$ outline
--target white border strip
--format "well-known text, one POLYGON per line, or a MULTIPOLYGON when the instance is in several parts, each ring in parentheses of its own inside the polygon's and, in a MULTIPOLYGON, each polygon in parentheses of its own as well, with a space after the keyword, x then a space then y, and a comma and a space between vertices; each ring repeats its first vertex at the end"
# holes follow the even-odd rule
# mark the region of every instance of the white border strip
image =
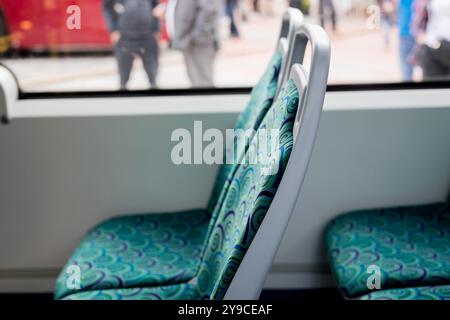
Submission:
MULTIPOLYGON (((248 102, 248 95, 213 95, 211 96, 180 96, 146 97, 94 98, 82 99, 50 99, 20 100, 16 102, 13 108, 8 108, 10 119, 25 118, 79 117, 94 117, 156 115, 169 115, 231 113, 240 113, 248 102)), ((332 92, 326 94, 324 111, 371 110, 382 110, 438 108, 450 108, 450 89, 419 89, 421 90, 367 91, 332 92)))
POLYGON ((450 89, 409 89, 407 90, 392 90, 370 91, 357 91, 335 92, 327 93, 325 100, 325 110, 358 110, 411 109, 438 108, 450 108, 450 89))
POLYGON ((156 115, 162 115, 220 113, 239 113, 242 109, 242 102, 247 100, 247 95, 220 95, 216 96, 176 96, 154 97, 123 97, 75 99, 51 99, 19 100, 9 115, 11 119, 18 118, 69 117, 123 116, 156 115))

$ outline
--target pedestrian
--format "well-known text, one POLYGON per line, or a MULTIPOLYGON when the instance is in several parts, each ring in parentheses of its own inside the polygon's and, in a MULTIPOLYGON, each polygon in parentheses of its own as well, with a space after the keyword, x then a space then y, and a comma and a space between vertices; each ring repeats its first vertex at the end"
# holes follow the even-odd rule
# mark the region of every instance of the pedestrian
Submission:
POLYGON ((214 64, 219 46, 219 18, 222 11, 222 0, 169 0, 166 10, 166 20, 168 32, 171 40, 171 46, 175 49, 182 51, 188 76, 193 87, 212 87, 214 76, 214 64))
POLYGON ((325 28, 326 20, 326 18, 330 17, 333 31, 337 31, 337 17, 336 10, 334 5, 333 0, 319 0, 319 9, 320 23, 323 28, 325 28))
POLYGON ((423 1, 417 1, 415 10, 414 27, 416 35, 416 40, 421 47, 420 53, 418 54, 423 73, 423 80, 441 80, 450 78, 450 0, 431 0, 423 1))
POLYGON ((261 5, 260 1, 262 0, 253 0, 253 3, 254 11, 258 13, 261 13, 261 5))
POLYGON ((400 63, 402 75, 404 81, 413 81, 413 75, 414 65, 411 60, 410 57, 413 52, 416 43, 411 29, 413 14, 413 8, 414 0, 398 0, 397 7, 397 22, 399 38, 399 53, 400 63))
POLYGON ((152 88, 157 87, 157 81, 159 49, 157 39, 157 34, 159 31, 159 21, 153 15, 152 11, 158 4, 160 0, 103 0, 104 13, 110 34, 111 43, 115 46, 115 56, 117 60, 120 79, 120 88, 125 91, 129 80, 134 60, 137 57, 141 59, 150 84, 152 88))
POLYGON ((384 42, 386 49, 389 49, 391 44, 391 31, 394 24, 395 14, 395 6, 392 0, 377 0, 378 5, 380 9, 380 20, 383 37, 384 42))
POLYGON ((236 9, 238 2, 238 0, 226 0, 225 4, 225 8, 226 14, 229 17, 230 21, 230 33, 231 37, 238 38, 239 36, 239 32, 237 26, 235 14, 236 9))

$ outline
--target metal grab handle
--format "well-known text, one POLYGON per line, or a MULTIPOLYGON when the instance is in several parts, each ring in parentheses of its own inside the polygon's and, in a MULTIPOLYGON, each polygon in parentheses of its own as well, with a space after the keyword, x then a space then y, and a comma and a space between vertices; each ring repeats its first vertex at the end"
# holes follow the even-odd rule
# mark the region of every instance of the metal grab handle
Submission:
POLYGON ((301 96, 294 126, 294 141, 296 140, 305 117, 305 112, 308 118, 318 119, 322 111, 323 101, 325 95, 329 72, 331 53, 329 38, 324 29, 316 25, 308 24, 304 24, 297 29, 294 36, 291 40, 287 62, 290 72, 290 78, 294 81, 301 96), (311 43, 311 64, 309 72, 304 65, 305 54, 308 43, 311 43))
POLYGON ((300 10, 293 8, 289 8, 283 16, 281 30, 279 37, 278 44, 278 50, 282 57, 282 61, 281 68, 278 81, 277 92, 277 96, 279 94, 289 75, 288 61, 289 55, 289 46, 294 36, 296 31, 304 22, 304 16, 300 10))

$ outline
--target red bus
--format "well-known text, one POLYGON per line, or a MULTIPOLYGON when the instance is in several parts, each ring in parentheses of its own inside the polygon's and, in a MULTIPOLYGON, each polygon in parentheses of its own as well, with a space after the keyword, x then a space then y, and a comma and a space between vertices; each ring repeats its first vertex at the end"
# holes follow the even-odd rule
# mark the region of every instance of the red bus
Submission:
POLYGON ((0 0, 0 31, 3 36, 1 49, 11 46, 13 50, 85 50, 110 48, 109 38, 102 12, 102 0, 0 0), (70 16, 67 11, 67 8, 73 5, 77 5, 81 9, 80 13, 81 28, 69 30, 67 27, 67 20, 70 16))
POLYGON ((111 49, 109 37, 102 9, 102 0, 0 0, 0 53, 9 49, 16 50, 47 51, 83 51, 111 49), (70 29, 66 26, 71 14, 67 12, 69 7, 75 5, 80 8, 80 29, 70 29))
POLYGON ((111 47, 105 21, 102 12, 102 0, 0 0, 0 31, 2 35, 2 50, 10 46, 14 50, 82 50, 105 49, 111 47), (80 9, 80 29, 74 29, 70 30, 67 26, 67 22, 70 15, 66 10, 73 5, 77 5, 80 9))

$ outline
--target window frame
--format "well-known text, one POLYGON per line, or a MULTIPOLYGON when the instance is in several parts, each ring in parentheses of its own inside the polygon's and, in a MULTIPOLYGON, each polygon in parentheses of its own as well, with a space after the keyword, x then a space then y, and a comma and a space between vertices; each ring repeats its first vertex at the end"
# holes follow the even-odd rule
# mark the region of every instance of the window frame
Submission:
MULTIPOLYGON (((23 92, 18 85, 19 91, 18 100, 47 99, 65 99, 92 98, 143 97, 185 96, 228 95, 235 95, 250 94, 252 87, 196 88, 168 89, 131 90, 127 91, 72 91, 50 92, 23 92)), ((349 84, 333 84, 327 86, 327 92, 343 92, 380 91, 417 90, 442 89, 450 89, 450 80, 444 81, 407 82, 385 83, 349 84)))
MULTIPOLYGON (((49 99, 67 99, 90 98, 94 98, 141 97, 187 96, 225 95, 236 95, 249 94, 253 88, 249 87, 233 87, 191 88, 167 89, 129 90, 123 91, 119 90, 103 91, 68 91, 26 92, 21 89, 19 80, 11 68, 0 62, 0 65, 10 71, 14 78, 18 89, 18 100, 49 99)), ((449 80, 437 81, 407 82, 366 83, 358 84, 331 84, 327 86, 327 92, 342 92, 381 91, 414 90, 445 89, 450 89, 450 78, 449 80)))

